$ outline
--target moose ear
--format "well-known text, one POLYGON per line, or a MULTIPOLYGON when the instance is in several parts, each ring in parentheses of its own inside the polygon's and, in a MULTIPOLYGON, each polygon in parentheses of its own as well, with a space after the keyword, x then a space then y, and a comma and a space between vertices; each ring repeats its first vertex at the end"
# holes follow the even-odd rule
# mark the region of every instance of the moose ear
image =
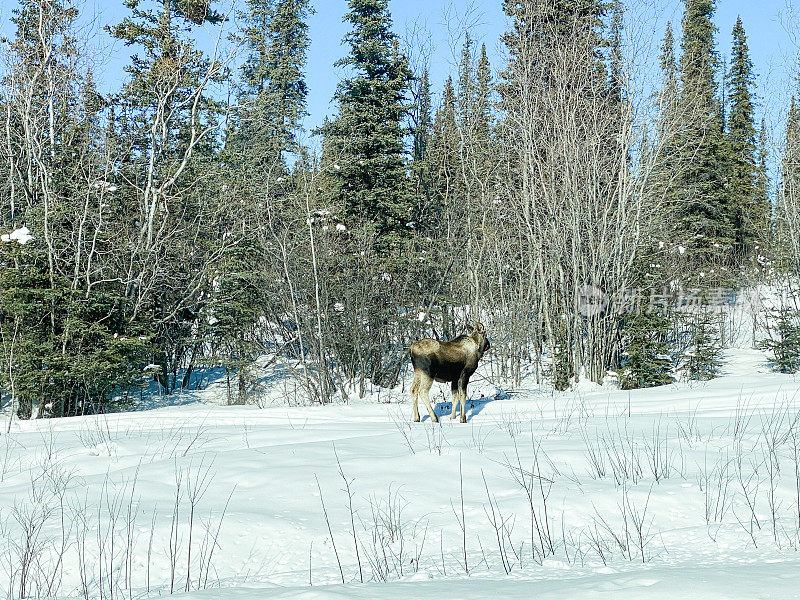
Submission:
POLYGON ((477 321, 475 322, 474 331, 477 333, 485 333, 485 328, 484 326, 481 322, 477 321))

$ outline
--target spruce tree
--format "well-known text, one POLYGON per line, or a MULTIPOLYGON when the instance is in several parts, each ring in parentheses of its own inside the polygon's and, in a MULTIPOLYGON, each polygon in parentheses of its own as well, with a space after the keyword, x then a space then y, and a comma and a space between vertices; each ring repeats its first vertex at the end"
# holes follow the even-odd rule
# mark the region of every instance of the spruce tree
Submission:
POLYGON ((473 48, 473 42, 469 34, 467 34, 462 47, 461 58, 458 69, 458 86, 457 90, 458 124, 463 131, 469 131, 472 127, 472 122, 474 115, 472 108, 475 95, 474 91, 475 85, 473 48))
POLYGON ((494 138, 494 129, 495 125, 492 108, 492 97, 494 90, 494 83, 490 65, 486 52, 485 44, 482 44, 476 63, 474 74, 473 92, 468 109, 471 114, 468 140, 470 147, 468 155, 471 162, 471 176, 473 180, 473 186, 478 192, 480 204, 484 206, 490 205, 494 197, 493 184, 494 176, 492 171, 497 162, 497 150, 494 138))
POLYGON ((412 221, 416 230, 430 232, 434 224, 431 208, 433 190, 432 183, 431 138, 433 132, 432 101, 428 68, 424 68, 418 82, 416 100, 412 116, 412 126, 413 144, 411 168, 412 183, 416 201, 416 205, 412 221))
POLYGON ((432 104, 430 82, 428 69, 425 67, 419 79, 418 96, 414 111, 413 146, 413 151, 412 156, 413 160, 424 160, 430 140, 432 125, 432 104))
MULTIPOLYGON (((234 193, 238 206, 225 212, 225 227, 236 241, 228 245, 215 265, 214 287, 205 306, 204 335, 214 341, 215 360, 236 376, 238 393, 230 392, 229 401, 244 403, 252 393, 251 376, 252 366, 261 351, 256 334, 260 318, 276 311, 274 295, 263 292, 274 288, 275 272, 268 268, 271 247, 267 230, 285 230, 301 218, 297 203, 291 200, 297 191, 289 167, 288 155, 300 153, 299 135, 308 92, 304 72, 309 42, 307 21, 311 11, 308 0, 247 0, 247 9, 239 15, 244 23, 240 37, 247 55, 241 69, 238 93, 239 106, 231 123, 222 158, 225 183, 234 193)), ((231 192, 221 188, 218 193, 225 198, 231 192)))
MULTIPOLYGON (((659 205, 674 196, 677 166, 680 159, 675 130, 682 117, 679 107, 679 91, 678 70, 673 32, 671 22, 667 22, 659 59, 661 71, 661 82, 655 98, 658 113, 655 125, 655 133, 652 146, 657 155, 653 159, 653 175, 650 180, 648 190, 654 204, 659 205)), ((670 234, 666 231, 660 231, 660 240, 666 239, 670 234)))
POLYGON ((719 58, 715 49, 714 36, 716 29, 712 21, 716 6, 716 0, 687 0, 682 22, 683 34, 681 45, 680 74, 684 99, 696 99, 699 103, 699 108, 710 117, 717 118, 718 104, 715 97, 716 90, 715 75, 719 66, 719 58))
POLYGON ((245 21, 243 40, 248 53, 242 68, 242 81, 239 94, 241 114, 237 132, 243 151, 248 154, 250 163, 260 162, 265 170, 278 163, 284 164, 286 152, 296 152, 298 148, 297 134, 304 116, 308 91, 304 73, 310 41, 307 20, 312 11, 308 0, 247 0, 248 10, 241 15, 245 21))
POLYGON ((624 68, 622 46, 622 35, 624 23, 624 15, 623 6, 621 0, 613 0, 611 4, 611 10, 612 14, 610 47, 611 45, 609 76, 610 76, 609 89, 609 94, 613 101, 620 102, 623 96, 623 90, 625 83, 623 80, 623 72, 624 68))
MULTIPOLYGON (((625 317, 621 325, 621 332, 619 382, 622 389, 632 389, 666 384, 672 382, 671 369, 674 365, 666 342, 668 329, 671 323, 668 317, 654 312, 637 313, 625 317)), ((678 99, 679 90, 678 69, 672 25, 668 20, 659 57, 661 80, 655 99, 658 112, 652 149, 648 148, 644 152, 657 154, 652 158, 653 172, 647 191, 653 205, 659 205, 674 192, 674 181, 676 168, 679 158, 673 131, 677 123, 681 118, 678 99)), ((660 289, 667 283, 668 259, 661 250, 666 245, 664 240, 669 239, 669 232, 664 230, 665 224, 657 222, 649 244, 642 247, 637 255, 636 267, 637 287, 645 290, 660 289)))
MULTIPOLYGON (((535 330, 546 332, 547 346, 554 360, 553 373, 557 389, 563 389, 583 365, 591 379, 600 381, 609 367, 610 352, 600 348, 606 343, 589 341, 614 339, 612 320, 604 317, 583 320, 577 309, 579 292, 589 283, 603 288, 610 272, 591 258, 598 244, 587 240, 604 236, 609 229, 584 227, 582 219, 572 219, 570 211, 585 214, 601 209, 595 201, 611 197, 624 170, 620 149, 627 146, 625 129, 619 126, 625 112, 615 100, 609 84, 609 3, 602 0, 535 2, 504 1, 503 8, 512 26, 502 37, 509 54, 498 88, 504 118, 499 143, 508 159, 502 185, 524 216, 525 242, 520 251, 530 256, 526 271, 537 270, 535 310, 542 325, 534 325, 535 330), (568 155, 582 156, 578 149, 599 150, 588 160, 567 166, 568 155), (554 265, 574 265, 564 272, 554 265)), ((617 73, 616 84, 620 83, 623 74, 617 73)), ((531 274, 522 272, 520 279, 531 274)))
POLYGON ((722 363, 721 325, 722 315, 713 311, 708 305, 704 303, 697 313, 687 315, 685 335, 686 347, 683 353, 681 364, 690 380, 706 381, 718 376, 722 363))
POLYGON ((676 137, 676 161, 677 175, 669 197, 674 226, 673 238, 687 248, 688 271, 689 277, 700 278, 709 273, 709 267, 731 262, 731 252, 736 234, 734 215, 730 205, 726 182, 727 162, 727 149, 721 117, 722 108, 716 94, 717 87, 715 76, 720 66, 714 43, 715 27, 712 20, 717 0, 687 0, 683 20, 682 52, 679 65, 680 92, 679 103, 683 110, 688 112, 680 132, 676 137))
POLYGON ((457 124, 455 91, 452 78, 448 77, 444 85, 440 104, 435 114, 428 152, 428 159, 431 171, 431 201, 426 208, 429 222, 438 226, 451 225, 451 221, 442 219, 445 211, 449 210, 454 193, 453 189, 458 179, 457 172, 459 157, 459 133, 457 124))
POLYGON ((399 40, 391 29, 392 24, 387 0, 348 0, 349 11, 345 17, 352 25, 352 29, 343 39, 350 49, 348 56, 336 62, 335 66, 347 67, 352 75, 339 84, 335 97, 338 103, 338 116, 323 128, 326 145, 331 201, 343 207, 349 226, 369 224, 375 230, 377 251, 384 256, 400 253, 399 241, 409 236, 412 231, 407 225, 413 209, 413 200, 406 176, 406 155, 403 124, 410 108, 406 98, 412 76, 406 57, 399 51, 399 40))
POLYGON ((621 332, 624 352, 621 364, 619 381, 622 389, 635 389, 670 384, 673 380, 671 373, 674 363, 669 350, 667 338, 672 323, 668 318, 655 312, 638 312, 626 317, 621 332))
POLYGON ((348 0, 349 11, 344 18, 353 26, 343 40, 350 52, 334 65, 347 68, 349 76, 339 84, 335 97, 339 114, 320 129, 324 137, 321 162, 324 209, 335 215, 347 230, 339 239, 328 282, 331 304, 337 303, 345 309, 336 314, 348 317, 338 323, 334 350, 347 365, 348 375, 357 373, 363 383, 366 376, 379 385, 395 385, 403 357, 403 344, 419 331, 419 322, 409 314, 399 314, 395 307, 420 304, 426 291, 419 288, 417 274, 422 262, 414 255, 418 235, 415 220, 420 218, 413 185, 407 174, 406 121, 412 107, 407 98, 413 78, 407 59, 400 50, 399 39, 393 31, 387 0, 348 0))
MULTIPOLYGON (((654 204, 660 204, 673 193, 676 165, 679 158, 674 137, 673 130, 680 117, 678 106, 678 70, 675 52, 675 45, 671 22, 667 22, 659 59, 661 70, 661 85, 657 93, 656 102, 658 113, 655 125, 655 138, 652 143, 658 155, 653 158, 654 170, 648 190, 654 204)), ((665 238, 668 232, 662 232, 665 238)))
MULTIPOLYGON (((508 50, 509 60, 506 69, 502 74, 503 79, 510 82, 514 77, 514 71, 518 70, 523 72, 534 65, 522 63, 521 57, 526 53, 525 48, 533 41, 545 48, 558 45, 561 41, 559 37, 571 38, 577 35, 587 36, 586 44, 595 49, 592 68, 605 85, 606 71, 601 51, 609 46, 609 42, 604 36, 604 22, 608 9, 608 3, 603 0, 557 0, 533 3, 516 0, 503 0, 503 11, 512 22, 512 28, 502 36, 502 41, 508 50)), ((536 66, 546 74, 548 68, 548 54, 544 51, 539 58, 543 63, 536 66)), ((507 87, 500 85, 501 96, 508 93, 507 87)))
POLYGON ((489 145, 489 140, 493 126, 492 111, 492 95, 494 85, 492 79, 491 66, 488 59, 485 44, 482 44, 477 64, 475 79, 476 79, 473 121, 477 139, 485 146, 489 145))
MULTIPOLYGON (((668 384, 672 381, 671 370, 674 365, 667 342, 668 332, 671 322, 667 316, 651 311, 626 315, 621 324, 619 383, 624 390, 668 384)), ((653 147, 657 149, 645 151, 658 153, 653 159, 653 174, 648 185, 648 192, 654 205, 660 205, 673 191, 676 164, 679 159, 673 132, 674 127, 681 117, 678 102, 679 87, 675 43, 671 22, 667 22, 659 56, 661 72, 661 83, 655 99, 658 110, 653 147)), ((658 222, 649 244, 640 249, 636 263, 637 288, 646 290, 661 289, 667 282, 668 265, 666 256, 660 251, 669 235, 658 222)))
POLYGON ((783 190, 784 194, 796 192, 800 189, 796 186, 800 185, 800 106, 793 95, 790 100, 790 104, 787 115, 785 137, 784 143, 785 147, 785 152, 782 164, 782 168, 783 190))
POLYGON ((767 135, 766 120, 762 118, 758 137, 757 160, 756 204, 756 206, 760 206, 764 212, 763 216, 755 221, 757 224, 764 228, 761 232, 761 239, 768 239, 770 230, 770 223, 772 218, 769 195, 769 180, 768 167, 769 151, 767 145, 767 135))
POLYGON ((458 82, 456 106, 457 153, 455 157, 456 177, 449 185, 450 204, 447 209, 449 255, 456 256, 454 263, 455 273, 466 273, 459 290, 453 285, 455 295, 472 306, 473 310, 479 310, 479 274, 491 277, 485 270, 485 265, 479 265, 474 250, 482 245, 485 239, 494 237, 494 220, 486 218, 496 188, 493 184, 493 170, 498 161, 492 143, 492 125, 491 96, 493 89, 492 75, 484 44, 476 53, 473 40, 467 35, 464 42, 458 72, 458 82), (475 225, 481 222, 485 225, 480 228, 475 225))
POLYGON ((757 241, 763 238, 766 227, 766 207, 759 191, 759 169, 756 142, 755 111, 753 96, 751 89, 755 81, 745 33, 740 17, 736 22, 732 33, 733 42, 731 63, 727 82, 730 107, 727 116, 727 134, 730 147, 728 185, 729 203, 733 212, 736 231, 735 243, 737 251, 743 256, 751 254, 757 241))
POLYGON ((800 310, 790 306, 785 305, 771 311, 769 315, 772 326, 767 329, 769 337, 761 342, 760 347, 773 354, 775 361, 775 369, 782 373, 796 373, 800 368, 800 310))
POLYGON ((669 20, 666 25, 664 38, 662 42, 661 52, 659 56, 659 60, 662 73, 662 94, 672 98, 678 94, 678 72, 675 51, 675 45, 672 25, 669 20))
POLYGON ((784 148, 779 167, 780 171, 780 183, 777 191, 774 211, 775 217, 775 226, 776 248, 782 250, 776 254, 782 268, 792 272, 800 272, 800 250, 797 243, 795 232, 797 226, 795 216, 800 196, 800 106, 797 102, 795 96, 791 96, 787 113, 783 144, 784 148))

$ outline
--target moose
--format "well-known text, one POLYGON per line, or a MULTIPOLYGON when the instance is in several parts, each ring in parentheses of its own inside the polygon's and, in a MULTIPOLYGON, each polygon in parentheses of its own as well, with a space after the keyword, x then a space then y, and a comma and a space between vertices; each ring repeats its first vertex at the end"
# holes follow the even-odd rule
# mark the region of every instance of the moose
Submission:
POLYGON ((428 338, 418 341, 411 345, 410 352, 414 375, 411 391, 413 406, 413 421, 419 422, 418 398, 422 399, 433 422, 438 422, 438 418, 433 409, 429 397, 429 391, 434 381, 451 383, 452 397, 452 411, 451 418, 455 419, 458 403, 461 405, 460 422, 466 423, 466 407, 467 387, 469 379, 476 369, 479 361, 490 346, 484 326, 478 321, 469 335, 462 335, 450 341, 441 341, 428 338))

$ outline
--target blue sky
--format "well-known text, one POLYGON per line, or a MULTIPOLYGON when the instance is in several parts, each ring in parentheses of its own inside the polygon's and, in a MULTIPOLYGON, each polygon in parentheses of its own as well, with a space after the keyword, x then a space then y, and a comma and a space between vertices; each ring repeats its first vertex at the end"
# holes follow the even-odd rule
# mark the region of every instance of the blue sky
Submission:
MULTIPOLYGON (((500 0, 390 0, 396 33, 403 39, 415 39, 409 46, 414 61, 427 53, 435 89, 439 89, 445 77, 454 70, 464 29, 469 28, 474 38, 486 43, 493 66, 497 68, 503 59, 499 39, 506 26, 500 0), (415 30, 419 33, 415 38, 409 33, 415 30)), ((723 58, 728 56, 731 43, 731 31, 738 15, 742 16, 758 78, 758 94, 761 106, 770 123, 777 125, 787 104, 797 49, 783 22, 789 18, 788 0, 720 0, 718 6, 715 21, 719 29, 717 48, 723 58)), ((325 115, 336 111, 330 100, 343 73, 332 64, 347 52, 340 43, 348 28, 341 18, 347 11, 347 0, 315 0, 315 12, 310 24, 311 46, 308 65, 309 103, 306 125, 311 128, 321 123, 325 115)), ((128 49, 110 39, 102 30, 103 25, 117 23, 127 13, 121 0, 86 0, 78 5, 82 13, 82 21, 92 36, 97 79, 103 91, 119 90, 125 76, 122 69, 128 58, 128 49)), ((641 8, 632 12, 629 18, 632 31, 656 44, 660 43, 667 19, 679 24, 682 8, 681 0, 655 0, 647 3, 637 2, 641 8), (646 24, 637 15, 647 13, 646 24)), ((17 0, 0 0, 0 32, 10 34, 9 16, 17 0)), ((197 38, 206 46, 215 32, 207 31, 197 38)), ((229 0, 215 4, 224 12, 229 0)))

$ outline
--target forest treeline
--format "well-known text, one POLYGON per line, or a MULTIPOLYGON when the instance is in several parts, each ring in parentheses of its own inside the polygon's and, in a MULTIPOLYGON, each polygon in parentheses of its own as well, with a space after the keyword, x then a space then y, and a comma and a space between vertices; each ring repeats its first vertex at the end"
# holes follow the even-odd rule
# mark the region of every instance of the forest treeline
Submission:
MULTIPOLYGON (((410 62, 411 51, 393 31, 388 0, 348 0, 343 78, 334 97, 338 109, 315 132, 305 132, 310 0, 245 0, 229 15, 210 0, 126 0, 127 17, 107 28, 117 52, 132 53, 121 89, 101 94, 87 58, 77 5, 69 0, 22 0, 12 16, 15 34, 2 42, 0 194, 3 241, 0 245, 0 385, 19 416, 76 414, 124 404, 155 379, 166 394, 192 384, 192 373, 206 366, 224 366, 231 403, 257 396, 257 359, 267 354, 298 382, 304 400, 322 402, 364 393, 369 385, 397 386, 411 341, 425 335, 448 337, 462 333, 466 320, 480 318, 491 332, 493 377, 513 385, 529 374, 561 391, 583 376, 599 383, 611 372, 628 388, 668 383, 679 371, 697 379, 714 376, 727 325, 714 303, 752 285, 800 273, 800 105, 790 104, 778 174, 768 175, 770 132, 758 115, 756 80, 742 21, 732 30, 730 63, 723 69, 713 23, 715 0, 686 0, 681 27, 663 30, 658 89, 634 89, 633 45, 622 0, 504 0, 506 63, 490 66, 485 47, 464 36, 460 64, 445 82, 431 82, 425 60, 410 62), (212 51, 202 51, 195 42, 198 30, 220 32, 212 51), (702 310, 681 310, 689 289, 702 310), (302 145, 311 133, 321 141, 312 148, 302 145)), ((797 311, 786 306, 769 338, 785 369, 796 369, 797 311)))

